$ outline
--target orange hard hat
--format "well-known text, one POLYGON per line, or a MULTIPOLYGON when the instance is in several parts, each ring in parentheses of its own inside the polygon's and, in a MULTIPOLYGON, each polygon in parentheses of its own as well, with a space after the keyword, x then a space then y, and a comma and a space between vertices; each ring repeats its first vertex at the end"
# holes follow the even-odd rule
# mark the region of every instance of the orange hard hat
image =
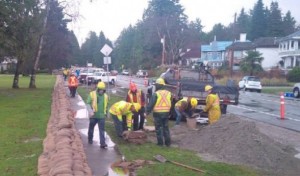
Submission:
POLYGON ((130 83, 130 90, 134 92, 135 91, 137 90, 137 87, 135 83, 130 83))

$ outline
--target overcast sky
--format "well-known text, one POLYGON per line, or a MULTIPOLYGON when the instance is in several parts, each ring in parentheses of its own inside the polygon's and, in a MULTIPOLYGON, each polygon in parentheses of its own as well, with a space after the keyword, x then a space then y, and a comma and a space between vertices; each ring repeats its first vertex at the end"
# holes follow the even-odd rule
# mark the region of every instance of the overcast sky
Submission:
MULTIPOLYGON (((94 31, 99 35, 100 31, 103 31, 106 37, 113 41, 115 41, 123 29, 128 27, 130 24, 135 25, 137 21, 141 19, 144 9, 146 9, 148 5, 148 0, 93 0, 92 4, 89 0, 81 0, 79 11, 81 18, 75 24, 71 24, 69 28, 73 29, 77 37, 80 44, 83 43, 88 35, 89 31, 94 31)), ((233 21, 235 11, 238 15, 243 6, 247 12, 252 9, 257 0, 180 0, 181 5, 185 8, 185 13, 188 17, 190 21, 199 18, 202 22, 205 32, 210 31, 215 23, 222 23, 223 25, 227 25, 233 21)), ((263 0, 264 5, 270 7, 270 3, 273 1, 277 1, 284 15, 289 9, 292 15, 296 20, 298 25, 300 21, 300 0, 263 0)))

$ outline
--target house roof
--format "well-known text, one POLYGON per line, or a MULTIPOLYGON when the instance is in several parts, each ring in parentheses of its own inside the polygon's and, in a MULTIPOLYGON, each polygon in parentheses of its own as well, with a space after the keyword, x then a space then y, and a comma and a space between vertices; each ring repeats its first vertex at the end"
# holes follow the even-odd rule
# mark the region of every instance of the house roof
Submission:
POLYGON ((209 45, 201 45, 201 50, 202 52, 217 51, 224 51, 227 49, 225 48, 232 44, 232 41, 214 41, 209 45))
POLYGON ((226 48, 226 49, 241 50, 248 50, 255 49, 255 47, 254 43, 250 42, 241 42, 237 41, 239 42, 234 42, 234 43, 227 47, 226 48))
POLYGON ((191 48, 189 51, 185 52, 183 56, 181 57, 184 58, 200 58, 201 56, 200 48, 191 48))
POLYGON ((253 42, 256 47, 259 48, 265 47, 266 49, 266 47, 269 48, 274 47, 274 48, 278 47, 278 38, 274 37, 260 37, 262 38, 255 39, 254 42, 253 42))
POLYGON ((298 31, 296 31, 296 32, 289 35, 278 40, 276 41, 280 42, 292 39, 300 39, 300 30, 298 31))
POLYGON ((188 44, 190 45, 186 45, 189 47, 183 50, 185 50, 182 56, 181 57, 186 59, 189 58, 200 58, 201 56, 200 44, 199 42, 196 42, 192 43, 188 44))

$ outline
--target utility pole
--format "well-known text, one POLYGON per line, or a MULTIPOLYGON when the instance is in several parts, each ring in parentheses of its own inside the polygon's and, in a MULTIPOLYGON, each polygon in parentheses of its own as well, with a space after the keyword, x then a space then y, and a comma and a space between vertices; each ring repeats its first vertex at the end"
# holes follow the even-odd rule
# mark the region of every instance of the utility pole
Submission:
POLYGON ((230 75, 231 79, 233 75, 233 66, 234 54, 234 50, 233 46, 234 48, 235 36, 236 21, 236 17, 237 15, 235 12, 234 17, 233 32, 233 45, 232 43, 233 47, 229 50, 230 52, 230 75))
POLYGON ((162 46, 163 47, 162 50, 162 64, 160 65, 164 65, 165 61, 165 34, 161 40, 162 46))

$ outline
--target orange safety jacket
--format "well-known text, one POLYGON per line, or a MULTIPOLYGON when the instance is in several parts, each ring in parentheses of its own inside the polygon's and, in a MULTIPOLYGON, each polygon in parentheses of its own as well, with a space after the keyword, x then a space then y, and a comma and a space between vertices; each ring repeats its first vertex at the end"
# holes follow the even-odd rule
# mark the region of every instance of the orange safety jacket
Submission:
POLYGON ((69 87, 77 87, 78 85, 78 81, 76 77, 75 76, 71 76, 68 81, 69 87))
POLYGON ((126 115, 127 127, 130 128, 131 128, 132 124, 132 116, 133 114, 130 109, 132 105, 133 104, 125 101, 119 101, 112 105, 109 111, 112 115, 116 115, 117 116, 119 121, 122 121, 122 116, 125 115, 126 115))
POLYGON ((166 90, 158 90, 157 92, 156 90, 157 99, 153 109, 153 112, 161 113, 162 112, 169 112, 171 108, 171 92, 170 92, 166 90))
POLYGON ((136 100, 138 101, 134 101, 134 96, 132 92, 130 91, 132 90, 129 90, 127 96, 127 102, 135 103, 139 103, 142 107, 145 106, 145 101, 143 97, 142 97, 143 95, 141 90, 137 90, 135 97, 136 95, 136 100))

